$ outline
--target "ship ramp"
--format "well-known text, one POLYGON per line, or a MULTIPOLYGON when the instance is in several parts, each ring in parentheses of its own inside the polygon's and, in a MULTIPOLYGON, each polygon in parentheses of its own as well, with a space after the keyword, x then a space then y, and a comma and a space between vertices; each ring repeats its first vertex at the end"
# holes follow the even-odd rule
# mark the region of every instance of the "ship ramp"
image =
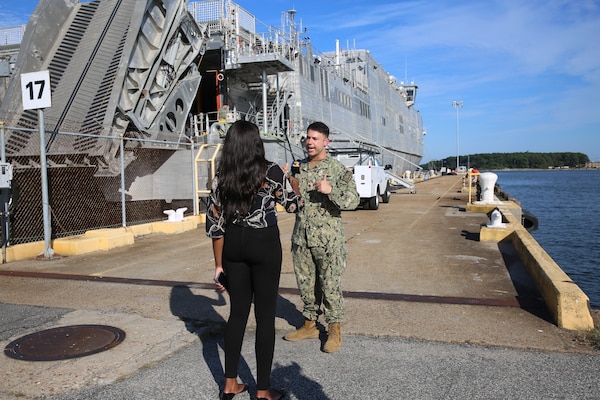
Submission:
MULTIPOLYGON (((41 0, 32 14, 24 34, 13 75, 49 70, 52 89, 52 107, 45 110, 46 131, 50 132, 46 146, 48 156, 83 155, 98 159, 98 175, 118 175, 118 141, 95 140, 94 136, 147 139, 153 148, 161 147, 161 142, 177 142, 182 134, 201 79, 197 64, 205 49, 208 37, 206 27, 198 25, 186 8, 185 0, 166 1, 156 0, 98 0, 90 2, 41 0), (91 135, 87 137, 59 136, 55 132, 76 132, 91 135)), ((19 79, 12 79, 0 106, 0 117, 9 128, 6 140, 6 154, 12 157, 36 157, 40 148, 36 138, 26 130, 36 128, 38 120, 36 110, 23 110, 19 79)))

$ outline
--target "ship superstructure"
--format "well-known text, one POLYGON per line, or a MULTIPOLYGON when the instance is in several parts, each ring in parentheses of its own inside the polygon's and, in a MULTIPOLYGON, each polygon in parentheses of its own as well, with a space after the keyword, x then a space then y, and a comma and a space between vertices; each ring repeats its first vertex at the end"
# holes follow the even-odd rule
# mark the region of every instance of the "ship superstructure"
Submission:
MULTIPOLYGON (((265 28, 264 32, 259 31, 260 26, 254 16, 236 4, 227 1, 218 26, 224 30, 216 35, 223 40, 221 49, 224 53, 217 79, 224 79, 219 85, 219 106, 223 106, 237 117, 241 115, 257 123, 268 139, 281 142, 280 147, 300 149, 307 125, 316 120, 322 120, 329 125, 333 134, 333 146, 366 144, 384 149, 386 161, 399 171, 415 170, 422 156, 424 131, 420 114, 414 107, 417 85, 400 83, 373 58, 368 50, 341 50, 338 41, 333 52, 320 53, 315 50, 295 20, 296 10, 282 12, 282 23, 280 29, 265 28)), ((214 17, 207 16, 204 8, 207 2, 191 2, 189 6, 197 21, 214 21, 214 17)), ((215 37, 214 29, 210 29, 211 38, 215 37)))

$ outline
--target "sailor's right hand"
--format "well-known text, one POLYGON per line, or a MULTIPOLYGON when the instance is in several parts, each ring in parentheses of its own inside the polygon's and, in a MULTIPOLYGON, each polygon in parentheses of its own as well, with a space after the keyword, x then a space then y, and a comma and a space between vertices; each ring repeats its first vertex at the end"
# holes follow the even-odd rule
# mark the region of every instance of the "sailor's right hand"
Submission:
POLYGON ((332 188, 331 184, 327 181, 327 175, 324 175, 323 179, 314 183, 314 188, 319 192, 327 195, 331 193, 332 189, 332 188))

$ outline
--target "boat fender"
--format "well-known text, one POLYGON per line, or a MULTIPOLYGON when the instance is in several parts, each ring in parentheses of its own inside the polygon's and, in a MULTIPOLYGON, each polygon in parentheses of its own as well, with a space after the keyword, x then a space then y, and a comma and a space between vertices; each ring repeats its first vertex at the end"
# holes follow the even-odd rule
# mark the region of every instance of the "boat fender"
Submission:
POLYGON ((522 218, 521 216, 522 221, 521 221, 523 226, 528 232, 532 232, 538 229, 538 225, 539 223, 537 217, 536 217, 528 211, 524 209, 522 209, 522 218))

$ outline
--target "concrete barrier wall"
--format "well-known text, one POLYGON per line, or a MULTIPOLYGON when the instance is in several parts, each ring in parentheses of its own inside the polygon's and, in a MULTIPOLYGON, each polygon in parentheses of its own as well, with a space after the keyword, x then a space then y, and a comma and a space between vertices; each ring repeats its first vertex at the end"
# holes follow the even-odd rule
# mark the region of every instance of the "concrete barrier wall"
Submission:
POLYGON ((537 242, 523 226, 514 213, 515 203, 510 201, 494 205, 487 205, 483 208, 476 206, 466 208, 470 211, 491 212, 495 207, 500 211, 506 224, 506 228, 490 228, 483 225, 480 232, 480 241, 497 241, 510 240, 519 255, 521 261, 539 289, 549 310, 552 314, 557 325, 562 328, 570 330, 590 330, 594 328, 588 297, 579 287, 558 265, 537 242))

